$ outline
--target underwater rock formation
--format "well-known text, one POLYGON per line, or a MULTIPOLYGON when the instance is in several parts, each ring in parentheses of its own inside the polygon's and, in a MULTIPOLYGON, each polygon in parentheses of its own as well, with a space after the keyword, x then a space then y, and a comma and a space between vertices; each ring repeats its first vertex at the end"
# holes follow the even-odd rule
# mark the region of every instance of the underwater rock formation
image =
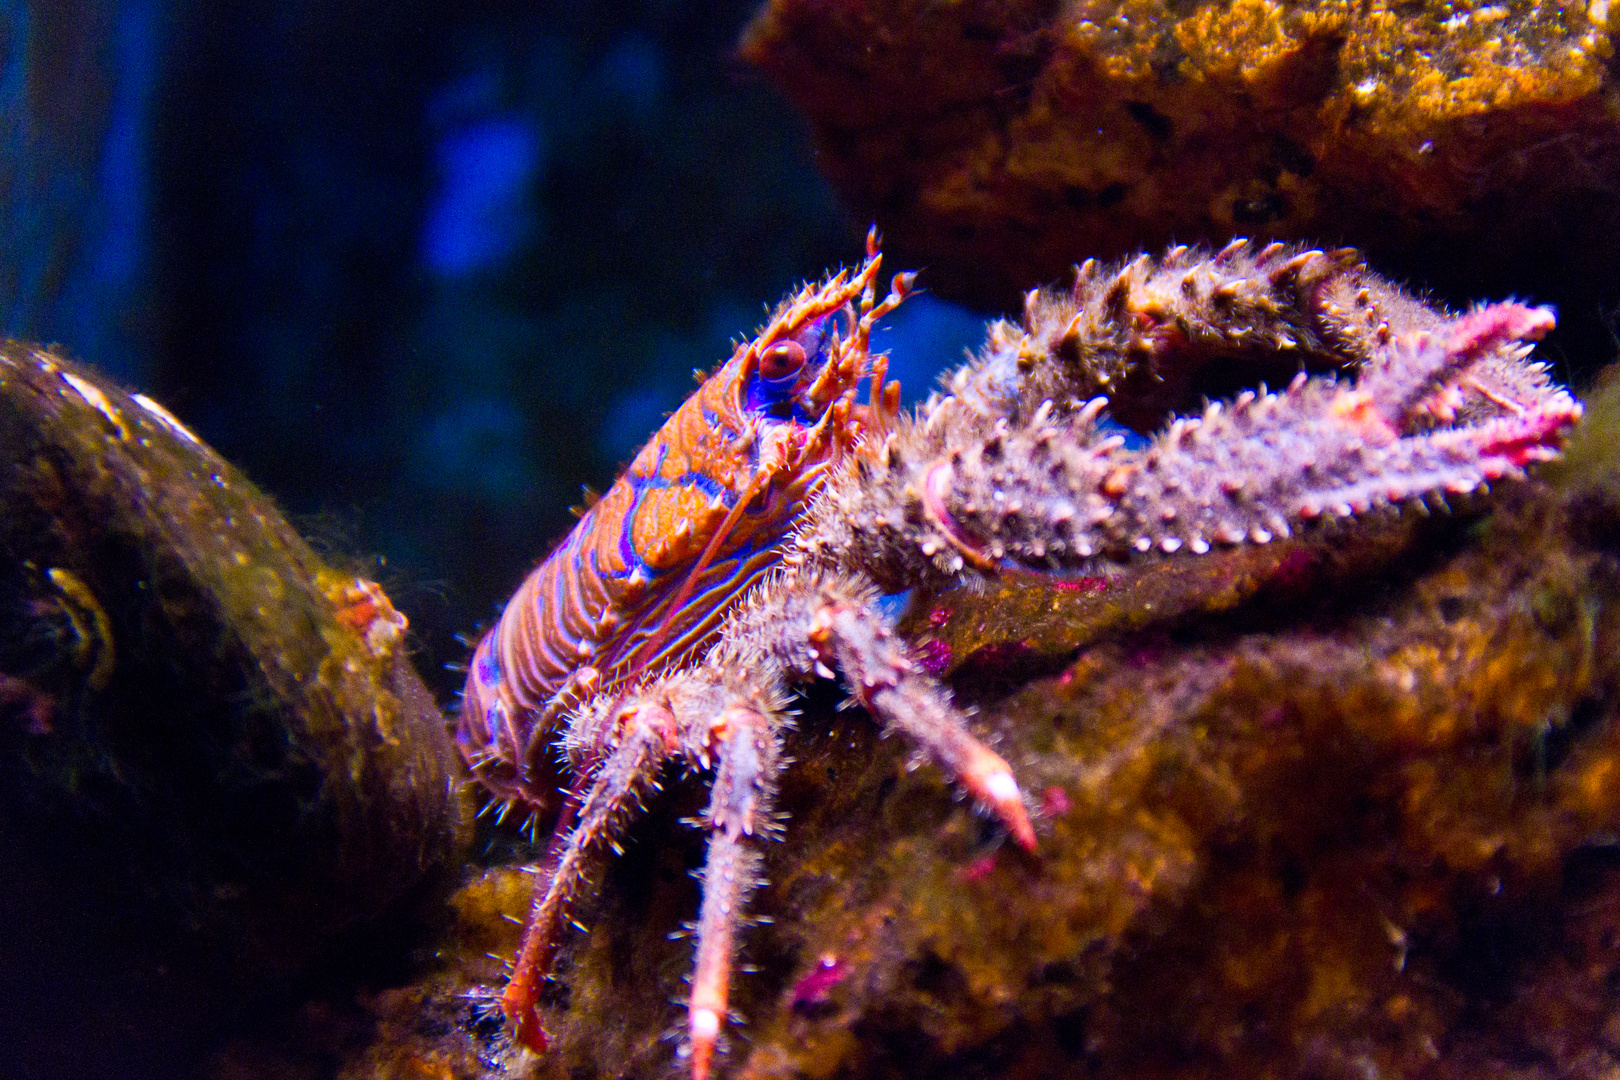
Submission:
POLYGON ((337 944, 408 901, 456 863, 466 832, 459 776, 440 713, 404 654, 405 622, 376 585, 325 565, 258 491, 155 402, 123 393, 94 372, 39 347, 10 342, 0 346, 0 643, 0 914, 10 944, 0 952, 0 982, 8 1002, 3 1051, 10 1067, 26 1076, 197 1075, 197 1056, 222 1022, 268 992, 281 993, 337 944))
POLYGON ((1620 195, 1613 180, 1620 139, 1612 114, 1612 26, 1609 3, 1367 5, 1340 0, 1286 3, 1269 0, 1102 0, 1082 3, 826 4, 811 0, 772 0, 747 32, 741 50, 795 100, 814 125, 824 168, 857 210, 874 216, 902 261, 928 265, 931 285, 956 299, 1003 307, 1027 284, 1058 277, 1078 252, 1105 258, 1176 241, 1222 243, 1231 235, 1344 242, 1363 248, 1385 269, 1423 268, 1427 280, 1464 279, 1464 296, 1526 288, 1527 268, 1539 260, 1547 277, 1574 284, 1571 262, 1597 273, 1620 263, 1607 223, 1620 223, 1620 195), (1511 264, 1514 280, 1492 276, 1511 264))

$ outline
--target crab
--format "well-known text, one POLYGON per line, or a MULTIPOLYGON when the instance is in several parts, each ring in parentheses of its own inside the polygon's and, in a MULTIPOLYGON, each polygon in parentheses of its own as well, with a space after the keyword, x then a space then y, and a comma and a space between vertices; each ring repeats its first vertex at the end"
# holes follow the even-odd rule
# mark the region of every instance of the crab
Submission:
POLYGON ((871 326, 911 288, 905 274, 877 301, 875 238, 862 268, 801 289, 695 393, 518 594, 473 657, 458 739, 475 774, 502 804, 550 805, 549 756, 559 751, 571 779, 503 1008, 518 1044, 546 1048, 536 1002, 594 861, 618 839, 671 758, 713 775, 702 825, 709 835, 684 1044, 693 1080, 711 1075, 726 1019, 732 960, 750 891, 761 882, 761 845, 783 833, 774 806, 793 691, 811 680, 840 678, 874 721, 905 740, 1025 850, 1037 849, 1037 832, 1013 767, 994 750, 885 615, 884 594, 945 588, 1006 575, 1116 579, 1148 560, 1207 558, 1287 538, 1325 544, 1484 493, 1554 455, 1581 407, 1527 354, 1554 321, 1549 310, 1506 302, 1454 316, 1422 304, 1367 270, 1353 254, 1236 242, 1217 252, 1181 248, 1120 264, 1078 266, 1073 286, 1030 292, 1021 320, 993 323, 985 346, 914 413, 902 410, 883 357, 869 352, 871 326), (1242 385, 1274 378, 1284 390, 1250 389, 1197 408, 1201 387, 1242 385), (857 402, 856 386, 870 379, 870 400, 857 402), (1131 428, 1152 438, 1132 446, 1131 428))

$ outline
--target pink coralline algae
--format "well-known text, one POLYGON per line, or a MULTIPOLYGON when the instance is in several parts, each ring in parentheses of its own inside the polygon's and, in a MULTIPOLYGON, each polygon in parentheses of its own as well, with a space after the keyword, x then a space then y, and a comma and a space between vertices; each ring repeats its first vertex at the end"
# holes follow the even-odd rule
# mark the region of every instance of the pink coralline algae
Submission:
POLYGON ((820 955, 813 969, 796 982, 791 997, 791 1007, 796 1011, 809 1013, 827 1004, 834 988, 847 977, 850 967, 835 954, 830 952, 820 955))

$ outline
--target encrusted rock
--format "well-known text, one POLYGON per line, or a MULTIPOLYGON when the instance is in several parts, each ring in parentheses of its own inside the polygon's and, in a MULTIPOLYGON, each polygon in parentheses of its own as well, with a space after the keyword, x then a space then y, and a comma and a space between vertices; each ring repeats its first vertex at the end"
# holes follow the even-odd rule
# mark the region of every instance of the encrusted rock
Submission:
POLYGON ((254 1002, 278 993, 457 864, 467 829, 462 794, 442 715, 408 662, 402 618, 375 584, 326 566, 258 491, 154 401, 122 392, 95 372, 36 346, 0 344, 0 890, 4 1057, 27 1076, 199 1076, 202 1053, 254 1002))
POLYGON ((1352 243, 1383 265, 1476 295, 1528 288, 1536 275, 1574 290, 1583 276, 1620 263, 1620 249, 1609 240, 1620 211, 1612 176, 1620 159, 1620 131, 1614 122, 1610 4, 1605 0, 1568 4, 1286 2, 1237 0, 918 4, 889 0, 833 6, 811 0, 772 0, 749 29, 741 49, 798 103, 813 123, 824 167, 860 214, 875 216, 900 259, 928 266, 930 286, 956 298, 1002 307, 1030 282, 1054 279, 1079 252, 1103 258, 1176 241, 1224 243, 1231 235, 1352 243))

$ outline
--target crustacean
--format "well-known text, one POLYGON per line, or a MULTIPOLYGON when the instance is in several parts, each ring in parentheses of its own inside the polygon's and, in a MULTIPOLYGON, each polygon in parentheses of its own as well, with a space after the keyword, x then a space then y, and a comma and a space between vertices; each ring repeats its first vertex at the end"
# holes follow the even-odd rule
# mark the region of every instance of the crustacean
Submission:
POLYGON ((1352 254, 1236 243, 1216 253, 1182 249, 1112 267, 1080 266, 1072 288, 1031 292, 1021 323, 993 323, 986 346, 912 416, 869 347, 872 324, 907 293, 906 275, 878 302, 875 241, 862 268, 797 291, 674 415, 549 559, 528 578, 473 656, 457 738, 476 775, 500 801, 546 806, 546 757, 560 749, 573 778, 502 1008, 519 1044, 545 1048, 536 1003, 591 857, 617 834, 671 758, 714 772, 704 824, 710 832, 687 1024, 693 1078, 709 1075, 726 1010, 732 951, 748 891, 760 880, 758 844, 777 831, 772 807, 790 687, 837 671, 876 721, 907 739, 1029 850, 1037 840, 1012 768, 970 732, 966 719, 880 613, 880 593, 1008 573, 1106 577, 1145 559, 1196 558, 1289 537, 1335 538, 1521 475, 1528 464, 1551 457, 1581 407, 1526 355, 1553 322, 1549 311, 1506 302, 1454 317, 1418 302, 1363 268, 1352 254), (1200 387, 1241 385, 1265 376, 1287 384, 1282 392, 1247 391, 1195 411, 1200 387), (1157 433, 1144 448, 1128 447, 1120 423, 1157 433), (856 386, 870 376, 870 401, 857 404, 856 386))

